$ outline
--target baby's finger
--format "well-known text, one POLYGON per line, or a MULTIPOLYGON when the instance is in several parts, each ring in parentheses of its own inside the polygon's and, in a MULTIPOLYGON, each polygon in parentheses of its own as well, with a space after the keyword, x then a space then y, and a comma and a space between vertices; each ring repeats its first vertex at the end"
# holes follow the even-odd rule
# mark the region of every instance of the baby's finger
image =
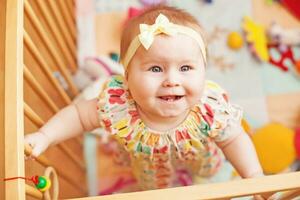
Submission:
POLYGON ((48 146, 46 146, 42 144, 38 144, 38 146, 37 144, 33 150, 32 149, 32 154, 30 154, 34 157, 37 157, 43 153, 47 147, 48 146))
POLYGON ((26 137, 25 135, 24 142, 24 143, 29 145, 32 149, 35 147, 35 142, 36 144, 35 140, 36 141, 35 137, 34 137, 31 135, 27 135, 26 137))
POLYGON ((35 157, 31 155, 27 156, 25 154, 25 160, 28 161, 34 161, 35 159, 35 157))

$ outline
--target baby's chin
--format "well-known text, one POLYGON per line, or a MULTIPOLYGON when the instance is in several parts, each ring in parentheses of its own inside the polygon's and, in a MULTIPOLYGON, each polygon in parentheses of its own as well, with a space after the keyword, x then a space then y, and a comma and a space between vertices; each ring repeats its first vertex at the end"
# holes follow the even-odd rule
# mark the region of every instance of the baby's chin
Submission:
POLYGON ((158 113, 159 117, 164 118, 174 118, 181 117, 187 113, 188 113, 189 109, 164 109, 162 110, 158 113))

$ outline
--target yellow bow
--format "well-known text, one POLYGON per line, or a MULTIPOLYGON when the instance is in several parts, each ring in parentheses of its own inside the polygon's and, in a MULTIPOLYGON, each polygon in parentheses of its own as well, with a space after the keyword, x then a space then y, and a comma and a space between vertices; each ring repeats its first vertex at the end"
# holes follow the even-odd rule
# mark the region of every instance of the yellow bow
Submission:
POLYGON ((154 40, 155 35, 156 35, 163 33, 172 36, 176 34, 178 32, 177 31, 173 23, 170 22, 167 17, 161 14, 159 14, 159 15, 156 19, 154 24, 152 25, 144 24, 140 24, 140 32, 139 36, 138 36, 141 43, 147 51, 149 49, 154 40))
POLYGON ((125 55, 124 59, 121 62, 126 70, 127 66, 137 50, 141 43, 143 45, 146 50, 148 50, 152 44, 156 35, 163 33, 170 36, 173 36, 179 33, 184 34, 196 40, 197 44, 198 43, 202 53, 205 64, 206 64, 206 51, 204 42, 201 35, 196 31, 188 27, 187 27, 180 25, 175 24, 170 22, 167 17, 162 14, 158 14, 160 15, 156 18, 154 25, 140 24, 140 34, 133 39, 130 44, 125 55))

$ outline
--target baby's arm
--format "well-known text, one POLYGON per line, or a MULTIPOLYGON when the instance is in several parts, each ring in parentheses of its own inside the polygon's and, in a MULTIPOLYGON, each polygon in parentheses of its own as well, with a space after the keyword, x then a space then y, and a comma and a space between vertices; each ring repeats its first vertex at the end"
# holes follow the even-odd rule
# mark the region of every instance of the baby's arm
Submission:
POLYGON ((33 148, 32 155, 36 156, 40 155, 43 151, 47 149, 49 145, 54 145, 68 139, 76 136, 85 131, 89 131, 101 126, 98 119, 97 108, 97 99, 93 99, 91 100, 87 100, 74 104, 72 104, 64 108, 56 114, 42 127, 35 133, 31 134, 25 136, 25 143, 30 144, 33 148))
MULTIPOLYGON (((260 164, 253 144, 249 136, 242 130, 241 129, 241 133, 235 137, 226 141, 219 143, 218 144, 218 145, 223 151, 226 157, 231 163, 235 168, 237 170, 241 177, 246 178, 250 178, 264 176, 263 171, 260 164)), ((274 194, 274 193, 270 192, 272 193, 266 193, 262 195, 254 195, 254 200, 259 200, 270 199, 268 198, 274 194)))
POLYGON ((240 132, 238 135, 233 138, 220 143, 218 143, 218 145, 222 150, 225 155, 225 156, 231 163, 235 168, 241 176, 241 177, 246 178, 261 176, 263 176, 263 171, 260 164, 253 144, 249 136, 241 129, 240 128, 240 132))

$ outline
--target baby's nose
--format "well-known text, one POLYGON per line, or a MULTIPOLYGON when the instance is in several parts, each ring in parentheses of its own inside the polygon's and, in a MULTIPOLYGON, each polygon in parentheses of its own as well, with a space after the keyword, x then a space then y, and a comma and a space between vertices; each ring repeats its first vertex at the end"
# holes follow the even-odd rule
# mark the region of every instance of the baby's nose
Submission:
POLYGON ((163 83, 163 86, 166 87, 173 87, 180 86, 180 82, 179 78, 180 79, 176 73, 171 72, 167 74, 163 83))

